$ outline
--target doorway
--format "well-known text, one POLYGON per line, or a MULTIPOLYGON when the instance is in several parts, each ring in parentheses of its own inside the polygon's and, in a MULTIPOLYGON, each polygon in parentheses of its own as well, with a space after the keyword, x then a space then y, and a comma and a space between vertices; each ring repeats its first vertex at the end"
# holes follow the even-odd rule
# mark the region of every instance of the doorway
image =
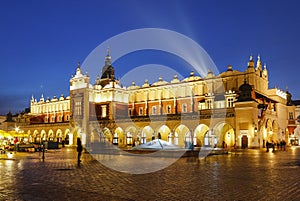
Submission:
POLYGON ((243 149, 248 148, 248 137, 245 135, 243 135, 241 139, 241 145, 243 149))

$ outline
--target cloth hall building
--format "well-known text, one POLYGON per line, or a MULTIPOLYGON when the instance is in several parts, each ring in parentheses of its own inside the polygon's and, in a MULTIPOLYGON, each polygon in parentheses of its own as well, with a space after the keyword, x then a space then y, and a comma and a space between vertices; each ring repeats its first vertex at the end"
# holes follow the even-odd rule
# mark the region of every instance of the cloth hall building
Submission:
POLYGON ((157 137, 182 147, 192 144, 196 146, 226 147, 230 148, 237 147, 263 147, 267 141, 272 142, 287 141, 290 134, 295 127, 291 120, 295 120, 295 109, 291 101, 291 94, 275 88, 270 89, 268 85, 269 74, 265 64, 264 67, 259 56, 255 62, 251 55, 244 72, 234 70, 230 64, 226 71, 215 76, 210 70, 205 77, 198 76, 192 71, 189 76, 180 81, 176 74, 172 80, 166 82, 161 76, 156 82, 151 84, 146 80, 142 86, 137 86, 133 81, 131 86, 123 87, 115 76, 115 70, 112 64, 111 57, 108 52, 102 72, 102 77, 98 76, 94 84, 90 84, 90 77, 81 71, 80 65, 76 68, 76 73, 70 80, 70 134, 72 138, 81 137, 84 145, 88 146, 103 139, 120 147, 132 146, 150 141, 157 137))

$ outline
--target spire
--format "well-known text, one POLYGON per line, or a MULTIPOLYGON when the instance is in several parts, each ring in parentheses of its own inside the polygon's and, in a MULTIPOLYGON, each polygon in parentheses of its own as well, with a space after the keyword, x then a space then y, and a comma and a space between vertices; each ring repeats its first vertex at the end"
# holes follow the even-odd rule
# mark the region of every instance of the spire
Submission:
POLYGON ((251 53, 248 64, 248 68, 254 68, 254 63, 252 54, 251 53))
POLYGON ((260 59, 260 55, 258 54, 257 60, 258 58, 256 66, 256 70, 262 70, 262 64, 260 59))
POLYGON ((80 66, 81 68, 81 64, 79 60, 77 64, 76 75, 78 75, 82 74, 81 70, 80 66))
POLYGON ((112 61, 111 63, 110 49, 108 46, 107 50, 107 54, 105 58, 105 65, 107 66, 111 65, 112 61))
POLYGON ((44 102, 44 97, 42 93, 40 100, 42 102, 44 102))
POLYGON ((253 57, 251 53, 249 60, 249 61, 253 61, 253 57))
POLYGON ((263 74, 264 79, 265 78, 268 78, 268 71, 266 66, 266 62, 264 65, 263 74))

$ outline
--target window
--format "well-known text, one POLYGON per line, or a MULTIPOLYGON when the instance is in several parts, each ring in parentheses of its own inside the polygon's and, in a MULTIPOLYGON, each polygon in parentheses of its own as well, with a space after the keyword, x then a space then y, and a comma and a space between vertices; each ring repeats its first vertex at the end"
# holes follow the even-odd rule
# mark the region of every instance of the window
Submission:
POLYGON ((58 122, 61 122, 62 120, 62 116, 60 114, 58 117, 58 122))
POLYGON ((104 118, 107 116, 107 106, 106 105, 102 105, 101 108, 101 117, 104 118))
POLYGON ((207 105, 207 109, 212 109, 213 107, 213 105, 212 100, 208 100, 206 101, 207 105))
POLYGON ((157 114, 157 110, 156 106, 153 106, 152 109, 152 115, 156 115, 157 114))
POLYGON ((187 112, 187 104, 185 103, 183 104, 182 105, 182 112, 185 113, 187 112))
POLYGON ((55 122, 55 116, 52 116, 52 122, 55 122))
POLYGON ((82 102, 78 101, 76 102, 75 103, 75 115, 80 116, 81 116, 82 113, 81 108, 81 103, 82 102))
POLYGON ((170 114, 171 112, 171 106, 169 105, 167 105, 167 114, 170 114))
POLYGON ((227 101, 227 107, 229 108, 233 107, 233 102, 234 102, 233 98, 228 98, 227 101))
POLYGON ((139 115, 143 115, 143 107, 139 107, 139 115))
POLYGON ((289 112, 289 118, 290 120, 294 119, 293 116, 293 112, 289 112))
POLYGON ((66 121, 69 121, 69 115, 66 115, 66 121))

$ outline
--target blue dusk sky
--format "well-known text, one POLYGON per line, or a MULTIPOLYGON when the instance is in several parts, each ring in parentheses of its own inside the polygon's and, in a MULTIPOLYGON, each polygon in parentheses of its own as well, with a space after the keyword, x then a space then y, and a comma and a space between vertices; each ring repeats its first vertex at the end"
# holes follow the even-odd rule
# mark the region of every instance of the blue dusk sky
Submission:
MULTIPOLYGON (((294 1, 254 0, 250 1, 232 0, 221 1, 209 0, 153 0, 149 1, 143 0, 89 0, 85 1, 71 0, 0 0, 0 60, 1 64, 0 95, 0 114, 5 114, 10 111, 14 113, 19 112, 30 106, 30 99, 32 95, 38 100, 43 93, 44 98, 69 94, 69 81, 71 77, 75 73, 78 61, 84 62, 87 56, 101 43, 114 36, 130 30, 146 28, 158 28, 171 30, 187 36, 202 46, 211 58, 220 72, 225 71, 229 63, 234 69, 242 71, 246 69, 250 54, 252 54, 256 63, 257 55, 260 54, 262 62, 267 64, 269 72, 269 88, 275 87, 285 90, 287 85, 294 99, 300 99, 300 93, 299 89, 300 61, 299 51, 300 47, 300 1, 294 1)), ((189 64, 173 55, 158 51, 137 51, 122 57, 113 63, 117 77, 121 77, 135 67, 150 64, 157 64, 157 68, 152 67, 154 72, 158 71, 160 65, 171 67, 181 72, 184 77, 189 75, 189 64)), ((103 56, 99 55, 99 62, 97 71, 101 74, 101 69, 104 63, 105 48, 103 48, 103 56)), ((114 47, 111 47, 111 55, 114 60, 114 47)), ((94 83, 92 76, 90 81, 94 83)))

